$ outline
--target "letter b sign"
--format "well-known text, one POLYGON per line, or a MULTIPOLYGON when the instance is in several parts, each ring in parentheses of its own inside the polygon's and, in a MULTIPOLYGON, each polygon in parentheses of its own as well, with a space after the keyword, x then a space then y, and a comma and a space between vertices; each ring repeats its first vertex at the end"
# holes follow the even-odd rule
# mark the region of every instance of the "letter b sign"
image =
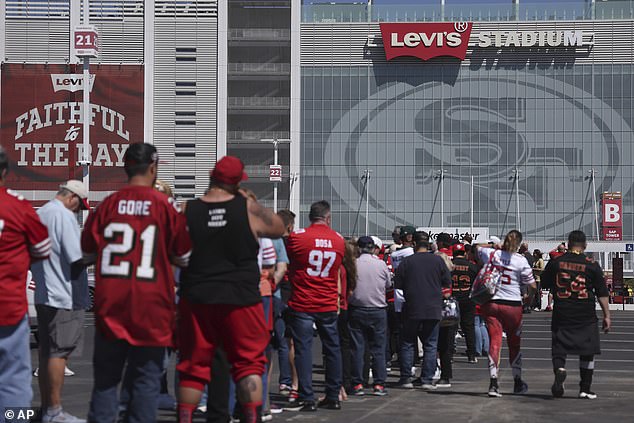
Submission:
POLYGON ((604 196, 603 201, 603 227, 622 227, 622 199, 618 198, 606 199, 604 196))

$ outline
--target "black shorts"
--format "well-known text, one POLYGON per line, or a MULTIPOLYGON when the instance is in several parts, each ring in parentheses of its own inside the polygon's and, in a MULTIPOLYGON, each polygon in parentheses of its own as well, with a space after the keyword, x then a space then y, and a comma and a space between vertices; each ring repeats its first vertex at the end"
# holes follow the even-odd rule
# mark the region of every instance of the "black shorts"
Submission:
POLYGON ((601 353, 600 348, 600 342, 598 322, 591 322, 586 325, 570 327, 558 325, 553 325, 552 330, 552 356, 560 356, 568 354, 584 356, 585 355, 596 355, 601 353))

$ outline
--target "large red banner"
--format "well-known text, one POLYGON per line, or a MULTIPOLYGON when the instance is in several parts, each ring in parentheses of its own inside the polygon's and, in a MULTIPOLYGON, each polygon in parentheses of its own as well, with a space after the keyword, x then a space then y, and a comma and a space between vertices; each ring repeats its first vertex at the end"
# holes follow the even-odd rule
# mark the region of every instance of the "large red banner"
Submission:
POLYGON ((405 56, 411 56, 426 60, 441 56, 449 56, 464 60, 466 54, 472 27, 472 22, 443 22, 439 23, 381 23, 380 28, 387 61, 396 57, 405 56))
MULTIPOLYGON (((2 64, 0 142, 9 155, 11 168, 7 185, 19 190, 56 190, 62 182, 70 178, 82 179, 82 168, 76 164, 83 156, 83 77, 80 65, 38 65, 2 64)), ((130 143, 144 141, 144 128, 143 67, 139 65, 92 65, 90 73, 90 151, 92 163, 90 167, 90 191, 112 191, 118 189, 126 180, 123 168, 123 156, 130 143)))
POLYGON ((619 191, 612 193, 603 193, 601 201, 602 207, 602 216, 603 238, 605 240, 612 240, 616 241, 622 239, 622 195, 619 191))

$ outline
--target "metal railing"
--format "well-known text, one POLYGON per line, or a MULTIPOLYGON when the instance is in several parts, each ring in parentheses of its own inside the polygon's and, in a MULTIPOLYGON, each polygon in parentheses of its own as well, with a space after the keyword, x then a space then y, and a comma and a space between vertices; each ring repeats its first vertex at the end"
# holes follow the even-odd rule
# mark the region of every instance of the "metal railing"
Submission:
POLYGON ((227 131, 227 139, 231 140, 246 141, 252 142, 255 141, 259 141, 263 139, 285 139, 290 138, 290 131, 227 131))
POLYGON ((229 29, 229 40, 290 40, 290 29, 249 28, 241 28, 235 29, 229 29))
POLYGON ((267 108, 271 107, 282 108, 288 108, 290 105, 290 99, 287 97, 229 97, 227 101, 228 107, 263 107, 267 108))
POLYGON ((228 63, 228 73, 263 74, 267 73, 278 74, 286 74, 290 73, 290 63, 228 63))
POLYGON ((399 5, 335 4, 315 4, 302 6, 302 21, 309 23, 366 22, 393 22, 476 21, 530 21, 634 19, 634 0, 613 0, 609 2, 599 2, 593 3, 582 1, 567 3, 539 3, 521 2, 515 5, 509 0, 508 4, 453 4, 399 5))

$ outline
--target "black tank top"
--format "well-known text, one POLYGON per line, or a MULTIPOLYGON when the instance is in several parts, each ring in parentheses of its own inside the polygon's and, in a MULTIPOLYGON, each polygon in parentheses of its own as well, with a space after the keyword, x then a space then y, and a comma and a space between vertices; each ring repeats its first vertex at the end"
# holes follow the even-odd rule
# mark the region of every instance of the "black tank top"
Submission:
POLYGON ((188 268, 184 269, 181 276, 180 295, 194 303, 215 304, 250 305, 261 301, 259 286, 260 274, 257 259, 259 245, 250 228, 247 209, 247 201, 242 195, 236 195, 233 199, 223 202, 208 203, 199 199, 188 201, 185 213, 193 245, 193 250, 188 268))

